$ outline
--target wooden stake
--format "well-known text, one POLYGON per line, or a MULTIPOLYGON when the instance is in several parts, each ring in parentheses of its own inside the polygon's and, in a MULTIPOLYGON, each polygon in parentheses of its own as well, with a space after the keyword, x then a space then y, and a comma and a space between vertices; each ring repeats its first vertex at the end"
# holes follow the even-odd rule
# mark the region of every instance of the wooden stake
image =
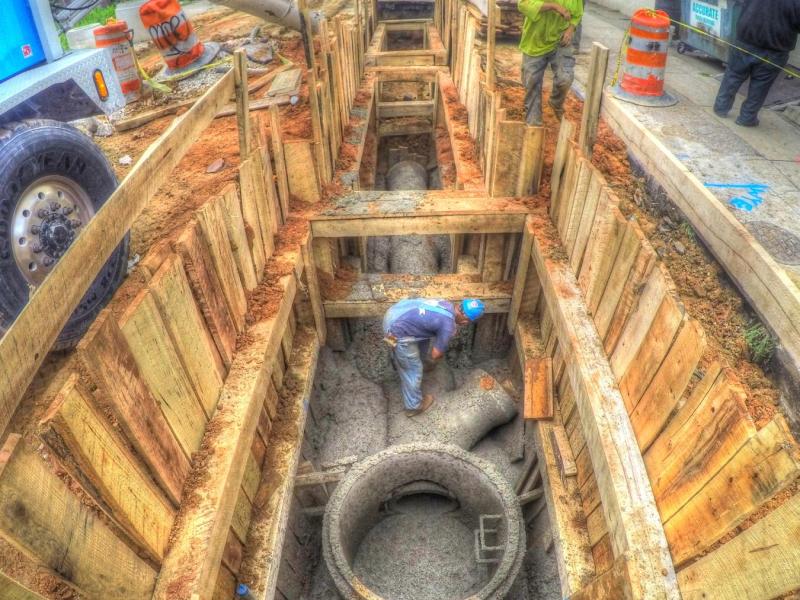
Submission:
POLYGON ((609 49, 595 41, 592 48, 590 66, 585 96, 579 140, 579 147, 586 157, 591 157, 594 144, 597 134, 597 129, 599 121, 600 107, 607 69, 609 49))
POLYGON ((495 60, 496 26, 496 13, 497 11, 496 0, 487 0, 488 19, 487 34, 486 67, 486 84, 489 91, 495 92, 495 60))
POLYGON ((240 155, 242 160, 246 159, 250 154, 250 144, 251 126, 249 118, 249 100, 247 88, 247 61, 244 49, 238 49, 234 54, 234 83, 236 102, 236 110, 239 139, 240 155))

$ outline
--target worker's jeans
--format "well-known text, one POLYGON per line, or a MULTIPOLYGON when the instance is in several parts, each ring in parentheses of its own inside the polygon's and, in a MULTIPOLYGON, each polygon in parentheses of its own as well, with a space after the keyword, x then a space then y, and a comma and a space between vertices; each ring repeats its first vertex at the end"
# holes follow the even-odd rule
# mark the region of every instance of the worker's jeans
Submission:
MULTIPOLYGON (((742 104, 737 122, 747 125, 751 125, 757 123, 757 115, 763 104, 773 83, 781 71, 775 66, 765 63, 755 56, 748 55, 734 48, 731 48, 727 67, 714 104, 714 111, 719 115, 727 114, 733 106, 736 94, 744 81, 750 78, 749 88, 746 100, 742 104)), ((789 54, 785 52, 778 52, 762 49, 739 41, 740 46, 746 50, 766 59, 773 63, 782 67, 787 65, 789 54)))
POLYGON ((557 113, 561 113, 567 95, 574 78, 574 70, 575 62, 573 45, 561 46, 546 55, 533 57, 523 53, 522 72, 522 81, 526 90, 525 97, 526 119, 527 124, 539 126, 543 124, 542 117, 542 90, 545 71, 550 64, 553 74, 553 83, 549 103, 557 113))
POLYGON ((420 342, 413 338, 400 338, 397 342, 393 352, 396 366, 401 380, 401 387, 405 408, 409 410, 415 410, 419 408, 422 400, 422 391, 421 387, 423 372, 422 352, 421 345, 428 346, 428 340, 420 342))

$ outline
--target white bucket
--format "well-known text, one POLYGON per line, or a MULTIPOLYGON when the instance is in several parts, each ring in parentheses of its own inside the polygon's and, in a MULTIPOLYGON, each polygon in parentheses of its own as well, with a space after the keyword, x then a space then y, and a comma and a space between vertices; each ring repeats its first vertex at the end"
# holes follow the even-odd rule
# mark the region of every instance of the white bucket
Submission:
POLYGON ((100 23, 93 23, 91 24, 70 29, 66 32, 66 36, 69 48, 74 50, 81 49, 88 49, 95 48, 95 41, 93 31, 95 28, 100 26, 100 23))
POLYGON ((139 7, 144 4, 147 0, 134 0, 129 2, 121 3, 116 6, 116 19, 119 21, 125 21, 133 32, 133 43, 150 41, 150 36, 148 31, 142 23, 139 13, 139 7))

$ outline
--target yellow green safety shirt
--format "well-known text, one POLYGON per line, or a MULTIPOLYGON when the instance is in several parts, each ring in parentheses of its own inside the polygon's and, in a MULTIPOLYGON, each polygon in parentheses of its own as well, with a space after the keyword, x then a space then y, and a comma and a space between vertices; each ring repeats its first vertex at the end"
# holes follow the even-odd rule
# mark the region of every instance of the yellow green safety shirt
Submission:
POLYGON ((551 3, 558 4, 566 8, 571 13, 571 19, 568 23, 557 11, 541 11, 542 6, 546 3, 542 0, 518 0, 517 8, 525 16, 519 49, 528 56, 541 56, 549 53, 557 48, 563 33, 571 23, 576 28, 583 14, 583 0, 552 0, 551 3))

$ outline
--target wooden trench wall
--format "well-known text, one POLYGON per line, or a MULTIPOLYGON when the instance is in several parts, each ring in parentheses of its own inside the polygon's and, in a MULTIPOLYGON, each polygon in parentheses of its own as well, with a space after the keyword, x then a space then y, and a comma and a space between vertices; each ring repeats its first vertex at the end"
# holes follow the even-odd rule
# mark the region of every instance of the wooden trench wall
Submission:
MULTIPOLYGON (((0 342, 6 356, 20 356, 14 364, 3 363, 2 412, 4 427, 56 335, 85 290, 64 284, 70 279, 87 284, 195 140, 232 96, 236 97, 241 157, 238 182, 204 204, 181 232, 152 248, 135 269, 136 293, 102 311, 67 363, 38 400, 49 405, 32 439, 9 432, 0 451, 0 535, 41 569, 87 598, 230 598, 243 575, 256 593, 280 597, 278 563, 264 554, 280 550, 289 521, 292 476, 298 463, 307 402, 325 327, 308 231, 278 246, 277 232, 289 219, 291 157, 282 141, 279 110, 249 114, 244 56, 238 55, 233 68, 152 144, 0 342), (37 360, 25 362, 19 352, 29 345, 37 360), (267 122, 273 134, 268 148, 267 122)), ((334 19, 335 35, 322 21, 321 45, 309 75, 312 118, 320 143, 307 142, 311 155, 303 166, 318 174, 317 186, 328 184, 344 129, 341 119, 322 129, 321 115, 349 115, 363 70, 358 49, 366 41, 368 15, 364 12, 353 20, 334 19)), ((8 574, 2 573, 2 597, 42 598, 8 574)))
MULTIPOLYGON (((733 371, 707 359, 705 333, 701 325, 686 313, 671 279, 635 221, 626 219, 617 208, 617 199, 598 171, 569 138, 573 127, 562 123, 553 172, 550 216, 559 244, 534 234, 533 257, 527 278, 538 276, 542 289, 528 298, 521 314, 539 318, 543 356, 552 358, 559 418, 564 427, 576 467, 576 480, 597 575, 607 583, 619 578, 620 556, 635 556, 636 546, 626 546, 624 528, 637 526, 636 516, 626 524, 619 523, 603 499, 609 476, 593 458, 593 445, 597 445, 597 413, 585 410, 590 401, 586 384, 575 377, 575 338, 564 320, 566 307, 579 296, 585 305, 578 308, 594 326, 596 341, 610 368, 614 388, 599 405, 609 414, 622 408, 643 461, 677 578, 678 587, 683 597, 769 599, 799 588, 797 542, 799 500, 796 496, 738 535, 735 529, 800 475, 800 450, 781 414, 758 430, 745 407, 745 392, 733 371), (623 405, 610 408, 611 400, 618 395, 623 405)), ((517 327, 533 327, 521 316, 517 327)))

